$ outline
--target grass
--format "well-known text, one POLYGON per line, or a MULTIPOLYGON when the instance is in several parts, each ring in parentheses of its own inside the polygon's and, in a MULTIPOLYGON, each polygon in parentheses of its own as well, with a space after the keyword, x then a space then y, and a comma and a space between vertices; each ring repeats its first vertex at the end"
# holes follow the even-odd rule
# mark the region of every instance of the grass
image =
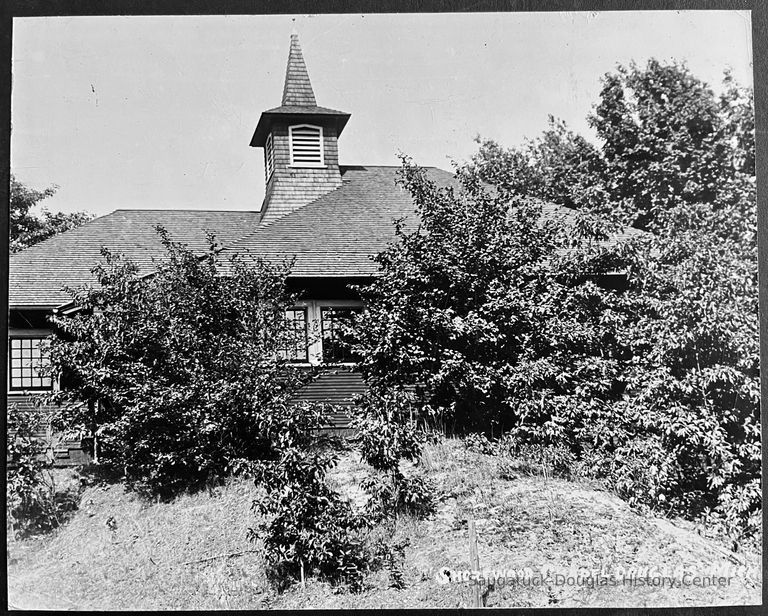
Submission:
MULTIPOLYGON (((591 587, 585 585, 483 586, 484 600, 488 607, 591 607, 730 605, 758 604, 760 600, 760 554, 748 550, 732 555, 722 544, 700 535, 693 524, 639 514, 615 496, 586 483, 522 474, 500 480, 495 457, 466 451, 460 442, 451 439, 430 446, 420 462, 437 486, 438 511, 426 521, 403 517, 396 524, 394 540, 407 544, 402 565, 403 589, 391 588, 390 572, 383 570, 369 574, 364 591, 353 595, 312 579, 279 595, 268 586, 258 546, 246 541, 247 529, 256 520, 249 507, 258 489, 246 480, 234 480, 213 490, 179 498, 170 503, 146 503, 117 485, 91 486, 83 493, 79 510, 69 523, 44 538, 8 543, 8 581, 11 605, 19 608, 78 609, 196 609, 472 607, 473 590, 467 583, 438 584, 435 575, 443 566, 453 570, 469 568, 468 521, 475 520, 481 569, 551 567, 563 572, 572 566, 636 569, 655 567, 665 573, 682 566, 699 571, 739 563, 739 575, 727 586, 659 588, 645 586, 591 587)), ((333 483, 357 505, 366 498, 358 487, 366 468, 351 454, 345 454, 332 476, 333 483)))

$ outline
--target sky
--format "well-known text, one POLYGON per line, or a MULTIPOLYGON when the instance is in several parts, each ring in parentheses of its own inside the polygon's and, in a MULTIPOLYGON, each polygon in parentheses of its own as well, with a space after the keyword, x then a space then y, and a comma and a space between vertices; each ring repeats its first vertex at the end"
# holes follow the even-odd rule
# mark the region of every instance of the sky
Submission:
POLYGON ((542 133, 551 113, 594 142, 595 137, 586 120, 599 94, 601 77, 621 63, 644 63, 650 58, 685 61, 693 73, 719 91, 724 69, 730 68, 739 84, 752 86, 752 43, 749 11, 626 11, 618 12, 132 17, 16 18, 13 27, 11 170, 23 183, 36 188, 58 185, 57 193, 43 203, 52 211, 87 211, 100 216, 120 208, 259 210, 264 191, 263 153, 248 146, 261 111, 280 105, 291 31, 297 30, 318 104, 352 113, 338 144, 341 165, 396 165, 398 151, 410 156, 419 164, 451 169, 451 161, 464 161, 477 149, 476 135, 513 147, 542 133))

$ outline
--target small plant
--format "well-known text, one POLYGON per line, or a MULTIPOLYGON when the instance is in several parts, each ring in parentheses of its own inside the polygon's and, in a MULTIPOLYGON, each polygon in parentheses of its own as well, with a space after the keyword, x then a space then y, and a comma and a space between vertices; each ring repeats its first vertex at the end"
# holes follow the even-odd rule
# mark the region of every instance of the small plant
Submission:
POLYGON ((382 562, 389 575, 390 587, 399 590, 404 589, 406 585, 404 577, 405 549, 410 545, 410 541, 407 537, 399 541, 390 540, 384 541, 380 539, 376 542, 374 553, 382 562))
POLYGON ((373 519, 380 521, 398 514, 408 514, 418 518, 425 518, 436 510, 435 495, 435 487, 429 479, 419 474, 406 475, 398 473, 395 479, 390 475, 375 472, 368 475, 363 481, 361 487, 369 494, 368 511, 373 519))
POLYGON ((7 412, 7 474, 6 499, 8 530, 15 537, 21 537, 40 532, 45 532, 57 527, 65 520, 66 514, 77 508, 77 497, 69 491, 57 492, 51 471, 53 461, 48 457, 46 443, 36 435, 40 422, 40 414, 32 409, 23 409, 15 405, 10 405, 7 412))
POLYGON ((492 455, 496 452, 492 442, 482 433, 474 433, 474 432, 466 435, 463 440, 464 446, 466 450, 475 453, 488 455, 492 455))
POLYGON ((435 488, 426 477, 416 474, 406 475, 400 467, 401 461, 419 462, 427 436, 412 418, 417 415, 414 397, 411 393, 398 389, 385 389, 373 388, 357 400, 357 415, 352 424, 358 431, 357 444, 362 457, 371 467, 373 472, 362 482, 362 487, 370 496, 369 511, 381 519, 406 513, 423 518, 435 510, 434 496, 435 488))
POLYGON ((365 539, 370 523, 366 517, 355 512, 349 503, 330 487, 326 481, 327 473, 337 462, 336 453, 317 446, 313 432, 324 423, 324 407, 305 405, 301 407, 286 408, 283 413, 264 417, 260 431, 271 443, 272 459, 253 465, 257 481, 265 490, 264 498, 254 502, 253 508, 262 517, 255 529, 251 529, 250 539, 262 541, 272 582, 280 591, 293 581, 315 575, 336 584, 346 584, 351 590, 360 590, 368 561, 365 539))

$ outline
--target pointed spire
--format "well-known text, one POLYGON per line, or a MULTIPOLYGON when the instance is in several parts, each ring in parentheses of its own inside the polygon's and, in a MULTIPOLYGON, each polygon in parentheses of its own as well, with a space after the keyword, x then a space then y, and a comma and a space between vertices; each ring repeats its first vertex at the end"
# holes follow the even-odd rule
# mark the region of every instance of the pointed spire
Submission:
POLYGON ((317 105, 299 42, 298 35, 294 30, 291 35, 290 48, 282 101, 282 106, 309 107, 316 107, 317 105))

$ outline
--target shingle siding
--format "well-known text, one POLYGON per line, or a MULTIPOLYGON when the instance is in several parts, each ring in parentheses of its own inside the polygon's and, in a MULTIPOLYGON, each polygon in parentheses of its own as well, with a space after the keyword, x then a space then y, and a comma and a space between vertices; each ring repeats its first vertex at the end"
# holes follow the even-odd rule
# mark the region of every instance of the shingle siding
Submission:
POLYGON ((290 213, 342 185, 338 161, 337 135, 335 127, 329 124, 323 127, 324 168, 303 168, 290 166, 289 122, 275 122, 272 129, 275 164, 274 170, 266 188, 262 210, 261 224, 266 225, 290 213))
POLYGON ((299 42, 297 34, 292 34, 291 39, 282 100, 282 105, 291 106, 316 106, 316 101, 309 77, 308 73, 299 42))

